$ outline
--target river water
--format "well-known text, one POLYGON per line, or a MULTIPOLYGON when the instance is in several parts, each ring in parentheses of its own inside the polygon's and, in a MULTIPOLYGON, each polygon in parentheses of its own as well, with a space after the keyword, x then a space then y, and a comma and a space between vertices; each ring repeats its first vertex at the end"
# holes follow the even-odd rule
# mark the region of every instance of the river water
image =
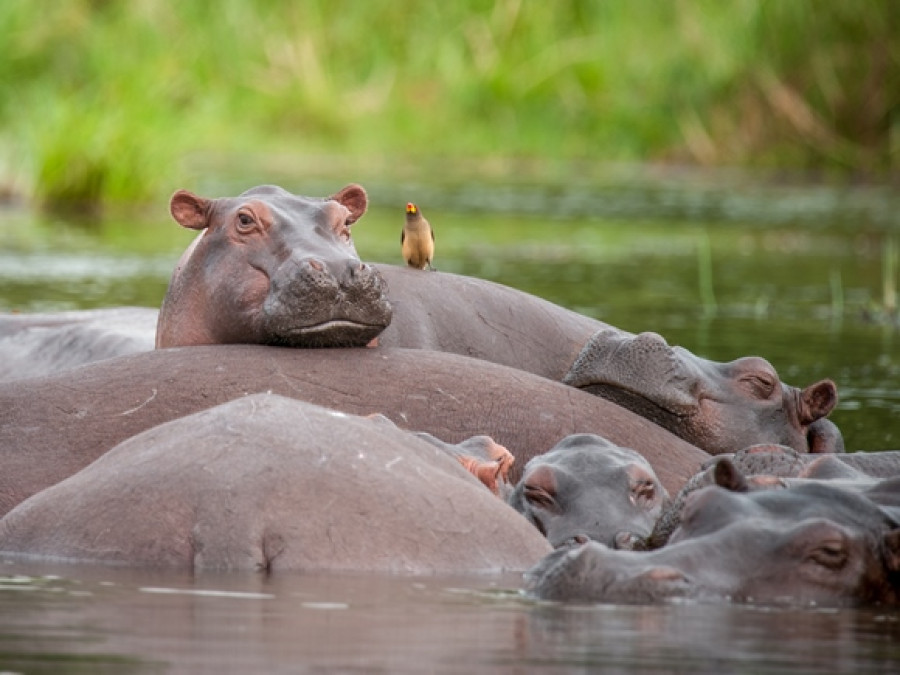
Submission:
MULTIPOLYGON (((29 673, 184 672, 510 672, 888 672, 900 669, 900 614, 895 610, 792 609, 682 603, 657 607, 580 607, 533 603, 521 594, 521 575, 417 578, 368 576, 204 574, 194 577, 144 571, 0 561, 0 671, 29 673)), ((741 193, 660 188, 625 196, 608 189, 589 192, 528 189, 454 191, 368 186, 374 203, 353 234, 363 259, 397 263, 404 201, 417 201, 436 229, 436 268, 491 279, 531 292, 629 331, 653 331, 705 357, 723 361, 754 353, 770 359, 786 382, 804 386, 827 376, 838 382, 840 402, 832 417, 842 430, 848 450, 900 449, 900 333, 895 312, 900 232, 898 200, 892 191, 783 187, 741 193)), ((168 221, 164 207, 143 216, 68 219, 0 209, 0 311, 42 311, 118 305, 159 305, 174 262, 192 236, 168 221)), ((299 193, 328 194, 318 186, 288 185, 299 193)))

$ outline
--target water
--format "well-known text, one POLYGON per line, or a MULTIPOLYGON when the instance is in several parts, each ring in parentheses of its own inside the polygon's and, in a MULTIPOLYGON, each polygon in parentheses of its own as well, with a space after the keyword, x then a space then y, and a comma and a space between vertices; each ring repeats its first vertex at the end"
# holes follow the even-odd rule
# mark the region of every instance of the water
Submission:
POLYGON ((14 672, 41 673, 305 673, 309 672, 424 673, 487 673, 672 672, 715 673, 886 672, 900 661, 900 614, 876 610, 777 609, 747 606, 677 604, 654 607, 610 606, 577 607, 529 601, 518 590, 518 576, 406 578, 402 577, 308 574, 251 575, 207 574, 196 576, 68 566, 24 566, 0 565, 0 668, 14 672))
MULTIPOLYGON (((898 611, 786 609, 723 605, 676 604, 657 607, 573 607, 533 603, 520 594, 520 575, 447 578, 306 575, 181 575, 65 565, 0 563, 0 671, 31 673, 180 672, 591 672, 888 672, 900 665, 898 611)), ((724 198, 721 191, 653 189, 637 195, 605 187, 594 195, 582 190, 427 190, 417 185, 368 187, 375 205, 353 231, 358 251, 367 260, 399 263, 399 233, 405 200, 417 201, 436 228, 438 269, 491 279, 531 292, 630 331, 653 330, 703 356, 723 361, 754 353, 770 359, 786 381, 801 386, 829 376, 839 385, 840 403, 833 416, 851 450, 900 449, 900 330, 881 314, 892 283, 888 267, 891 236, 898 238, 897 199, 891 192, 804 189, 743 193, 724 198)), ((169 221, 163 205, 150 215, 78 222, 0 210, 0 311, 44 311, 117 305, 159 305, 173 264, 192 236, 169 221)), ((306 194, 326 194, 335 187, 287 185, 306 194)))

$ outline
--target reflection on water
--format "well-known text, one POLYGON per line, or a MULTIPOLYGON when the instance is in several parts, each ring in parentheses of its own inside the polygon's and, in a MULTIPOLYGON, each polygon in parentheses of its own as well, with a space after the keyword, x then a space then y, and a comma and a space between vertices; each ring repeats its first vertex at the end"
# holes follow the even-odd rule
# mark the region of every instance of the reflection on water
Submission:
POLYGON ((0 669, 25 673, 110 672, 392 672, 585 672, 599 668, 606 672, 874 672, 900 665, 900 613, 876 610, 791 610, 741 606, 678 604, 656 607, 576 607, 531 602, 518 593, 519 577, 405 577, 302 574, 262 575, 206 574, 194 578, 184 575, 64 566, 36 568, 7 564, 0 567, 0 669))

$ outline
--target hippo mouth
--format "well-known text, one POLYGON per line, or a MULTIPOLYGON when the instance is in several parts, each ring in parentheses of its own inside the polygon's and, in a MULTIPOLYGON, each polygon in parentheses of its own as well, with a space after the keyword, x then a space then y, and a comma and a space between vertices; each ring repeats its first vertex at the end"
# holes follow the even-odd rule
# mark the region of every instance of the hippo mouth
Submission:
POLYGON ((272 343, 283 346, 302 347, 364 347, 385 329, 386 325, 364 323, 346 319, 335 319, 321 322, 317 324, 283 329, 272 339, 272 343))

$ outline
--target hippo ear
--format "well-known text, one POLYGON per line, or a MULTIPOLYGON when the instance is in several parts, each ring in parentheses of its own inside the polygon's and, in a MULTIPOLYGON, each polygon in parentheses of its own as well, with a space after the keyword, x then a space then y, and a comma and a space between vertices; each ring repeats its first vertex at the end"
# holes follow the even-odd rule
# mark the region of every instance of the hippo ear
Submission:
POLYGON ((174 219, 183 227, 191 229, 200 230, 207 227, 207 219, 212 200, 200 197, 186 190, 178 190, 172 197, 170 201, 170 212, 174 219))
POLYGON ((714 473, 715 484, 732 492, 747 492, 749 488, 747 481, 743 474, 739 471, 729 459, 724 458, 715 463, 714 473))
POLYGON ((649 510, 667 496, 664 489, 658 490, 655 476, 639 465, 633 464, 628 466, 626 470, 629 480, 629 497, 632 503, 636 505, 649 510))
POLYGON ((829 414, 838 402, 837 387, 833 381, 826 379, 809 386, 802 391, 800 398, 801 402, 799 414, 801 424, 807 425, 829 414))
POLYGON ((359 220, 367 210, 367 194, 363 187, 357 184, 350 184, 331 197, 331 199, 340 203, 350 210, 351 215, 347 224, 351 224, 359 220))

